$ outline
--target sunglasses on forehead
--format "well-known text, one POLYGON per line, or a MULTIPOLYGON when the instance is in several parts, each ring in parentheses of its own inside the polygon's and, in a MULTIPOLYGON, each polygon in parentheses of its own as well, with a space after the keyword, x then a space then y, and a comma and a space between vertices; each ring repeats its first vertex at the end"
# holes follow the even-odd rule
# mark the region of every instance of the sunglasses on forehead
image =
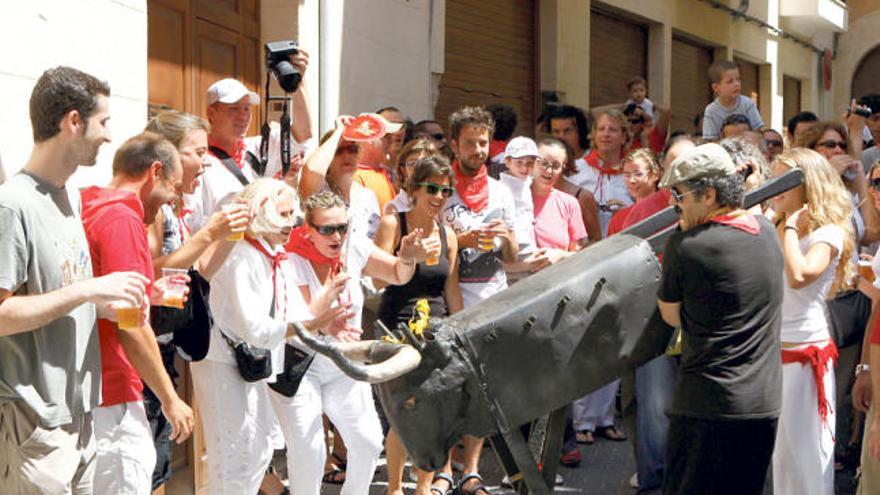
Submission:
POLYGON ((453 188, 445 185, 441 185, 429 182, 419 182, 414 185, 421 187, 425 187, 428 194, 431 195, 435 195, 441 192, 444 198, 449 198, 452 194, 454 190, 453 188))
POLYGON ((329 236, 335 233, 339 233, 341 235, 345 235, 347 231, 348 227, 348 223, 337 224, 323 225, 317 225, 313 223, 309 222, 312 227, 322 236, 329 236))

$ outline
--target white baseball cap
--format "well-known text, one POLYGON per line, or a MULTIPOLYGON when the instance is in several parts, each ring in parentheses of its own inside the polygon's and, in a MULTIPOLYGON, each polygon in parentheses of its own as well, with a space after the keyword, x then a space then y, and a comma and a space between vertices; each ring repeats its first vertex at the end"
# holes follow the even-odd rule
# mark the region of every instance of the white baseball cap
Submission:
POLYGON ((539 152, 536 143, 530 138, 523 136, 519 136, 510 140, 507 145, 505 151, 505 157, 515 158, 532 157, 539 157, 539 152))
POLYGON ((207 105, 212 105, 217 102, 229 104, 236 103, 247 95, 251 105, 256 105, 260 103, 260 98, 258 94, 249 90, 246 86, 236 79, 226 78, 213 83, 207 90, 207 105))

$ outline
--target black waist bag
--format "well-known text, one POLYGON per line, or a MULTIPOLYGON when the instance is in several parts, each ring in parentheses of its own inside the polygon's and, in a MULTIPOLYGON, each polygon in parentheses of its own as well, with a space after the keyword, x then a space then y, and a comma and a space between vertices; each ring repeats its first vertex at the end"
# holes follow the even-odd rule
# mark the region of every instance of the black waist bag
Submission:
POLYGON ((243 341, 235 342, 221 332, 221 336, 233 350, 238 368, 241 376, 247 382, 255 382, 269 377, 272 371, 271 352, 267 349, 259 348, 251 345, 243 341))
POLYGON ((315 355, 307 353, 289 344, 285 344, 284 368, 283 372, 278 374, 274 383, 269 383, 269 387, 276 392, 287 397, 293 397, 297 391, 306 372, 314 359, 315 355))

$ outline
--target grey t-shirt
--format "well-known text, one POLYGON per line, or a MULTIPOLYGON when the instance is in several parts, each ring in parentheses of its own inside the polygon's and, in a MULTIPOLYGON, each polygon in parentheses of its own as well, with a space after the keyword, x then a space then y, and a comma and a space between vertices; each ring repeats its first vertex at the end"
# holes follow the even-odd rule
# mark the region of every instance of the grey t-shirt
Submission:
POLYGON ((721 105, 717 98, 705 107, 703 124, 702 137, 708 139, 713 139, 719 137, 724 120, 730 115, 739 114, 743 115, 748 118, 752 130, 756 130, 764 127, 764 123, 754 102, 746 96, 740 95, 732 108, 726 108, 721 105))
POLYGON ((861 158, 866 174, 870 169, 871 165, 880 158, 880 147, 876 146, 873 146, 865 150, 864 150, 861 158))
MULTIPOLYGON (((81 221, 79 192, 53 186, 23 172, 15 175, 0 187, 0 288, 13 292, 17 296, 44 294, 93 276, 89 250, 81 221)), ((94 304, 87 303, 79 306, 67 315, 35 330, 0 338, 0 401, 7 399, 21 399, 37 413, 46 427, 54 427, 70 423, 72 418, 89 411, 100 402, 101 362, 94 304)))

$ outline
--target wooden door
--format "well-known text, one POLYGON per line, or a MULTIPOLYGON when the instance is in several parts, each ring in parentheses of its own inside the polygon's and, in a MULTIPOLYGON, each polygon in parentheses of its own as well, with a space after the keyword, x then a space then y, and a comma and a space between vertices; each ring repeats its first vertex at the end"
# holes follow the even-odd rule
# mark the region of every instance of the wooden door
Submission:
MULTIPOLYGON (((259 42, 259 0, 148 0, 148 88, 149 114, 154 115, 164 109, 173 109, 206 116, 206 90, 213 82, 230 76, 241 81, 252 90, 259 93, 262 54, 259 42)), ((168 488, 186 486, 183 493, 205 493, 208 477, 205 460, 203 436, 188 365, 178 358, 177 368, 181 376, 178 382, 178 393, 190 403, 196 413, 197 424, 191 440, 173 450, 172 463, 175 474, 168 488)), ((249 135, 257 135, 262 108, 255 109, 249 135)))
POLYGON ((672 46, 671 105, 672 111, 671 130, 695 131, 694 118, 703 113, 706 105, 712 101, 713 97, 707 72, 712 60, 712 49, 679 37, 673 37, 672 46))
POLYGON ((441 79, 435 118, 446 129, 448 116, 462 106, 484 106, 496 103, 506 103, 514 108, 518 116, 518 126, 514 135, 533 135, 537 87, 536 80, 537 37, 536 32, 536 6, 534 0, 447 0, 446 5, 445 71, 441 79))
POLYGON ((593 9, 591 13, 590 24, 590 102, 591 107, 624 102, 629 97, 626 85, 628 81, 637 76, 647 79, 647 26, 636 24, 621 18, 593 9))

